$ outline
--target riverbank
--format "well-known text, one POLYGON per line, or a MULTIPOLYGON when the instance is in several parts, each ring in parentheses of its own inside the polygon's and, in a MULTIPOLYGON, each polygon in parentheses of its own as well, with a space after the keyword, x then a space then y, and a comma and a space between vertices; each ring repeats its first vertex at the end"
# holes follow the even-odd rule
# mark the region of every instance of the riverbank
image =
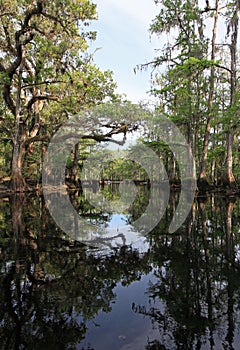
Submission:
MULTIPOLYGON (((90 188, 97 189, 98 186, 102 187, 113 185, 117 185, 122 181, 108 181, 104 183, 96 181, 84 181, 80 182, 79 180, 78 184, 74 184, 70 182, 66 182, 66 185, 62 186, 49 186, 49 191, 65 191, 63 190, 72 191, 78 191, 84 188, 90 188)), ((221 185, 211 185, 207 185, 201 186, 198 185, 196 189, 196 197, 210 194, 219 193, 223 194, 227 196, 240 196, 240 185, 238 184, 233 187, 229 187, 221 185)), ((17 192, 10 189, 10 180, 11 179, 7 178, 0 182, 0 198, 5 196, 13 194, 17 192)), ((24 192, 28 193, 30 192, 40 194, 42 194, 42 186, 40 182, 34 181, 27 182, 28 188, 24 192)), ((181 191, 181 187, 182 187, 180 182, 171 182, 170 185, 170 190, 175 192, 181 191)), ((136 180, 134 183, 137 186, 146 186, 151 187, 151 184, 145 180, 143 181, 136 180)), ((154 182, 153 186, 157 186, 159 184, 154 182)), ((22 190, 18 192, 23 192, 22 190)))

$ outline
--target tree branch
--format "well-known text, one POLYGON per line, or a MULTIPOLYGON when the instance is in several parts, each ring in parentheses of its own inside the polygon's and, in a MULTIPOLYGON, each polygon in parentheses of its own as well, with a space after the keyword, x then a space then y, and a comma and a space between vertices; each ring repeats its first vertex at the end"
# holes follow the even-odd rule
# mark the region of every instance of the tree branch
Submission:
MULTIPOLYGON (((126 140, 126 138, 125 134, 122 141, 118 141, 104 135, 84 135, 80 136, 79 134, 72 134, 70 135, 63 135, 62 137, 56 138, 55 137, 54 142, 58 143, 62 143, 62 142, 72 138, 86 139, 90 139, 94 140, 98 142, 109 142, 114 143, 119 145, 123 145, 124 144, 126 140)), ((24 144, 27 146, 33 142, 48 141, 50 140, 50 136, 48 135, 37 135, 35 136, 30 138, 25 141, 24 144)))
POLYGON ((14 14, 10 12, 4 12, 6 13, 1 13, 0 16, 0 18, 6 16, 10 16, 8 15, 12 16, 14 14))
POLYGON ((63 29, 68 33, 70 32, 67 30, 67 26, 65 26, 61 20, 59 18, 52 15, 45 13, 47 12, 43 12, 41 13, 42 15, 43 16, 56 22, 60 24, 63 29))
POLYGON ((7 26, 3 26, 4 31, 5 35, 9 50, 10 50, 10 52, 14 54, 15 55, 16 55, 16 51, 13 46, 11 40, 8 30, 7 26))
MULTIPOLYGON (((67 140, 73 138, 78 138, 79 140, 84 139, 90 139, 94 140, 98 142, 110 142, 122 145, 125 143, 126 139, 126 133, 129 132, 133 131, 137 129, 136 125, 131 126, 130 124, 123 124, 125 125, 118 126, 109 132, 105 134, 95 134, 81 135, 80 131, 78 132, 73 131, 66 134, 58 137, 54 139, 54 142, 59 143, 67 140), (119 141, 112 139, 112 136, 117 135, 122 133, 124 135, 122 141, 119 141)), ((79 128, 79 124, 77 124, 76 123, 75 128, 79 128)), ((74 126, 75 125, 69 125, 69 128, 74 126)))
POLYGON ((231 74, 232 74, 232 70, 224 66, 218 64, 214 64, 214 66, 216 66, 218 68, 223 69, 227 71, 231 74))
POLYGON ((27 141, 26 139, 24 143, 26 147, 27 146, 32 143, 35 142, 39 142, 44 141, 49 142, 50 138, 50 135, 36 135, 36 136, 28 138, 27 141))
POLYGON ((43 10, 42 4, 42 0, 37 2, 37 7, 36 7, 31 10, 26 12, 26 15, 22 25, 22 28, 15 33, 15 42, 17 58, 16 59, 9 68, 8 71, 11 80, 13 76, 17 69, 20 65, 22 60, 22 46, 26 46, 33 38, 34 34, 29 31, 31 31, 31 27, 29 26, 29 22, 32 17, 37 14, 41 14, 43 10), (25 39, 22 44, 20 39, 22 35, 27 34, 25 33, 30 32, 29 37, 25 39))
POLYGON ((29 102, 28 103, 27 108, 30 109, 31 107, 36 101, 47 100, 59 101, 60 98, 57 96, 50 95, 48 96, 44 95, 46 96, 33 96, 29 102))
POLYGON ((90 139, 94 140, 98 142, 109 142, 114 143, 120 145, 124 145, 124 144, 126 140, 126 138, 125 134, 122 141, 118 141, 113 139, 110 137, 103 136, 97 135, 84 135, 80 138, 83 139, 90 139))
POLYGON ((153 66, 154 68, 158 66, 162 63, 167 62, 171 62, 175 64, 175 65, 179 65, 175 59, 171 59, 166 57, 167 58, 158 58, 154 60, 144 64, 137 65, 135 69, 134 67, 134 72, 136 75, 136 70, 142 70, 148 68, 149 66, 153 66))
POLYGON ((5 84, 4 88, 3 89, 3 96, 4 100, 6 103, 8 107, 14 116, 15 114, 15 105, 11 96, 11 85, 9 84, 5 84))
POLYGON ((54 84, 63 83, 68 84, 68 82, 61 80, 57 80, 49 81, 51 80, 47 81, 47 80, 42 82, 36 83, 26 84, 22 86, 23 89, 26 88, 38 86, 43 85, 47 85, 54 84))
POLYGON ((40 1, 37 1, 37 6, 29 11, 26 12, 26 16, 24 20, 23 28, 25 28, 29 26, 29 22, 32 17, 37 14, 41 14, 43 11, 43 3, 42 5, 43 1, 42 0, 38 0, 40 1))

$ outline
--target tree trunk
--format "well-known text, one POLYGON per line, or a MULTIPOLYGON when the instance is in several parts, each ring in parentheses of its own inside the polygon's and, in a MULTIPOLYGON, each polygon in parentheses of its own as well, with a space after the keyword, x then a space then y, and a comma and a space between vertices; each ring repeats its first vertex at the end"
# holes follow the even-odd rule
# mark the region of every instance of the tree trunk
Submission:
POLYGON ((216 187, 217 185, 217 177, 215 172, 216 168, 216 160, 214 159, 212 160, 211 169, 211 180, 216 187))
MULTIPOLYGON (((238 15, 239 7, 236 1, 236 9, 234 12, 231 25, 232 32, 231 37, 230 53, 231 55, 231 75, 230 79, 231 83, 230 92, 230 110, 234 106, 235 102, 236 86, 237 78, 236 74, 237 68, 237 49, 238 29, 239 19, 238 15)), ((226 163, 226 173, 223 178, 226 186, 232 187, 236 187, 236 182, 234 177, 232 168, 233 164, 233 142, 234 138, 233 131, 231 125, 233 120, 230 120, 230 126, 227 132, 226 139, 227 152, 226 163)))
POLYGON ((70 182, 76 185, 78 182, 78 168, 79 152, 79 144, 76 144, 74 148, 74 155, 73 164, 70 171, 70 182))
POLYGON ((15 192, 24 192, 28 189, 24 178, 22 172, 24 157, 26 152, 25 145, 26 131, 24 126, 21 120, 21 93, 22 89, 23 61, 20 66, 19 74, 18 79, 18 85, 17 94, 16 105, 14 113, 15 117, 15 122, 13 142, 13 147, 11 167, 11 173, 10 188, 15 192))
POLYGON ((176 178, 176 161, 173 155, 174 154, 171 154, 170 163, 170 176, 169 174, 170 183, 176 183, 177 179, 176 178))
POLYGON ((22 192, 27 191, 28 187, 23 176, 22 171, 25 153, 26 153, 25 147, 23 144, 15 143, 13 147, 12 161, 11 168, 11 174, 10 187, 13 191, 18 192, 22 192))
POLYGON ((223 177, 223 183, 225 186, 229 186, 231 188, 236 186, 236 183, 235 178, 233 174, 232 168, 233 164, 233 156, 232 152, 233 144, 233 135, 231 130, 228 130, 227 134, 226 138, 227 136, 226 144, 227 142, 227 150, 226 169, 226 173, 223 177))
MULTIPOLYGON (((198 178, 198 183, 200 187, 204 187, 208 186, 207 173, 207 159, 209 143, 209 138, 211 127, 211 123, 213 111, 213 100, 215 80, 215 68, 213 65, 211 68, 209 82, 210 88, 209 86, 208 108, 208 115, 206 127, 204 136, 204 140, 202 153, 202 157, 200 165, 200 170, 198 178)), ((215 13, 213 29, 212 34, 212 41, 211 60, 213 61, 215 60, 216 52, 216 40, 217 30, 219 11, 219 2, 220 1, 216 0, 215 5, 216 10, 215 13)))

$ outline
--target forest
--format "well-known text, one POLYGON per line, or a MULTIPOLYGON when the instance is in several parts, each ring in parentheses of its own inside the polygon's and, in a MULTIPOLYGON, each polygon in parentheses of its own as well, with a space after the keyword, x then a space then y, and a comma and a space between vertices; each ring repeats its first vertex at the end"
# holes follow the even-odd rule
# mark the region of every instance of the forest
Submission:
POLYGON ((138 7, 145 1, 154 3, 155 14, 149 24, 149 36, 158 38, 159 46, 149 61, 136 63, 131 70, 137 75, 147 71, 151 85, 149 100, 134 102, 124 93, 119 94, 113 71, 99 69, 92 46, 98 35, 91 24, 98 22, 98 12, 101 3, 123 5, 124 0, 0 0, 0 329, 0 350, 64 349, 91 350, 210 350, 239 349, 240 299, 240 155, 239 28, 240 0, 137 0, 138 7))
MULTIPOLYGON (((43 0, 28 1, 2 0, 0 7, 0 131, 0 171, 1 191, 21 192, 30 191, 41 185, 42 168, 44 156, 51 138, 64 123, 74 116, 78 116, 83 126, 84 134, 72 150, 67 160, 66 169, 66 181, 70 187, 79 185, 79 175, 85 160, 97 144, 112 141, 116 135, 122 135, 119 144, 124 143, 130 133, 136 132, 140 141, 151 148, 161 158, 171 183, 178 185, 181 181, 178 163, 169 145, 161 139, 161 117, 166 118, 175 124, 184 136, 195 160, 195 173, 199 189, 220 188, 238 192, 240 179, 239 154, 239 60, 238 56, 239 16, 240 4, 238 0, 230 1, 162 0, 155 0, 156 14, 149 26, 150 34, 158 36, 165 35, 168 39, 164 47, 158 48, 157 54, 150 62, 139 64, 133 67, 137 75, 143 69, 149 70, 152 82, 151 95, 155 97, 155 107, 150 106, 145 102, 133 103, 117 93, 112 71, 101 71, 94 62, 94 55, 90 55, 91 42, 95 40, 97 33, 91 30, 90 22, 97 20, 97 6, 89 0, 57 0, 50 2, 43 0)), ((137 181, 146 181, 146 175, 139 165, 119 159, 111 162, 111 166, 103 170, 99 179, 118 180, 130 177, 137 181)))

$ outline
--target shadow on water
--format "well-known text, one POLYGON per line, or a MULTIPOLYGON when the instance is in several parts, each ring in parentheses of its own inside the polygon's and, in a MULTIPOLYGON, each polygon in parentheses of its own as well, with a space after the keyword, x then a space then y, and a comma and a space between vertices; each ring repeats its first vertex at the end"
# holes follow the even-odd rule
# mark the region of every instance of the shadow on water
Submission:
MULTIPOLYGON (((188 217, 183 226, 172 235, 167 231, 177 205, 178 195, 172 193, 163 218, 157 227, 145 237, 144 250, 126 245, 104 249, 87 247, 80 242, 71 240, 55 225, 49 214, 42 197, 18 195, 3 199, 0 203, 0 285, 0 349, 120 349, 124 350, 155 349, 238 349, 240 338, 238 330, 240 322, 240 232, 239 227, 240 207, 239 198, 209 197, 196 200, 188 217)), ((115 214, 94 210, 86 200, 83 193, 77 193, 70 198, 80 214, 86 219, 98 225, 104 225, 111 222, 115 214)), ((122 213, 129 224, 143 212, 149 197, 148 188, 142 187, 138 200, 129 210, 122 213)), ((108 189, 106 195, 110 197, 115 195, 108 189)))

